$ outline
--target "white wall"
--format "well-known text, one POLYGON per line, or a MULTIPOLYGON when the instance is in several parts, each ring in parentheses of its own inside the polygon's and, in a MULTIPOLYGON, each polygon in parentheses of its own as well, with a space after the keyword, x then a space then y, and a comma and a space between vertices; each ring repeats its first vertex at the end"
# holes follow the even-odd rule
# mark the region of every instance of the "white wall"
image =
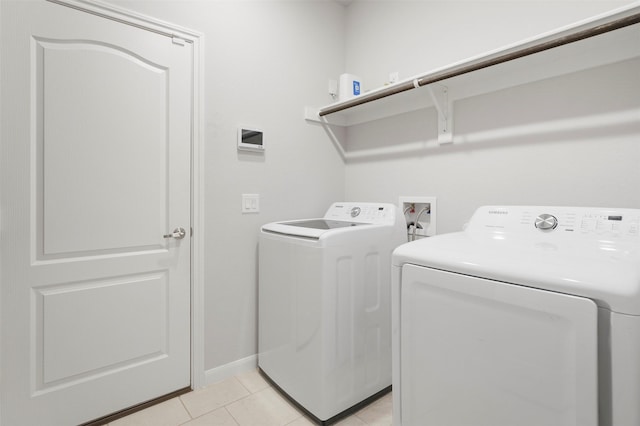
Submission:
MULTIPOLYGON (((488 204, 517 204, 640 207, 640 193, 634 186, 640 179, 640 146, 637 142, 640 131, 640 63, 636 60, 460 100, 454 103, 454 144, 439 146, 433 142, 436 132, 436 111, 431 108, 352 127, 348 131, 345 143, 351 153, 374 148, 397 148, 396 153, 370 156, 347 162, 346 199, 398 201, 399 195, 438 196, 438 233, 460 230, 477 206, 488 204), (402 147, 417 144, 424 148, 402 153, 402 147)), ((401 79, 437 68, 597 14, 631 2, 547 1, 425 1, 406 2, 356 2, 347 8, 346 71, 362 76, 365 89, 383 85, 391 71, 399 71, 401 79)))
POLYGON ((377 88, 387 81, 389 73, 397 71, 403 79, 480 54, 631 3, 634 0, 554 0, 382 0, 378 1, 358 0, 347 7, 345 51, 345 71, 361 76, 364 90, 377 88))
POLYGON ((321 127, 306 124, 303 115, 304 105, 322 105, 331 101, 327 92, 327 80, 343 72, 344 7, 331 1, 259 1, 111 0, 113 4, 202 32, 205 37, 205 169, 206 213, 205 326, 206 342, 205 369, 210 370, 257 353, 257 236, 260 225, 271 221, 322 215, 330 203, 344 198, 344 164, 321 127), (236 147, 236 127, 242 124, 260 127, 265 132, 266 150, 265 155, 237 152, 236 147), (243 193, 260 193, 260 214, 241 215, 241 197, 243 193))
MULTIPOLYGON (((582 204, 640 207, 639 192, 630 190, 633 183, 639 181, 638 150, 631 139, 639 133, 633 125, 606 131, 565 133, 484 141, 473 144, 438 148, 415 155, 382 157, 345 164, 321 127, 302 120, 303 107, 328 105, 327 80, 347 71, 363 76, 366 88, 383 84, 390 71, 398 71, 402 78, 521 39, 594 14, 625 2, 562 2, 356 1, 347 8, 328 0, 291 1, 269 0, 242 1, 184 0, 108 0, 113 4, 199 31, 205 34, 205 131, 206 251, 205 290, 206 342, 205 369, 213 369, 257 353, 257 233, 260 225, 271 221, 322 215, 329 203, 339 199, 396 201, 399 195, 438 195, 439 231, 457 230, 477 205, 491 203, 582 204), (267 147, 265 156, 237 153, 236 131, 239 124, 258 126, 264 129, 267 147), (261 212, 255 216, 240 214, 241 193, 259 193, 261 212)), ((456 106, 456 129, 473 135, 488 125, 506 129, 522 120, 543 124, 552 117, 539 113, 546 110, 569 120, 573 106, 585 104, 584 116, 618 112, 637 105, 638 93, 626 84, 633 78, 624 67, 597 71, 579 78, 592 82, 606 81, 598 91, 587 85, 584 102, 571 100, 584 92, 570 80, 557 80, 540 90, 550 92, 549 87, 564 90, 552 102, 562 102, 549 110, 527 104, 550 100, 534 86, 465 100, 456 106), (514 92, 525 100, 514 110, 511 101, 514 92)), ((419 112, 354 128, 348 132, 348 149, 356 150, 364 144, 402 144, 433 132, 434 111, 422 112, 432 120, 417 120, 419 112)))

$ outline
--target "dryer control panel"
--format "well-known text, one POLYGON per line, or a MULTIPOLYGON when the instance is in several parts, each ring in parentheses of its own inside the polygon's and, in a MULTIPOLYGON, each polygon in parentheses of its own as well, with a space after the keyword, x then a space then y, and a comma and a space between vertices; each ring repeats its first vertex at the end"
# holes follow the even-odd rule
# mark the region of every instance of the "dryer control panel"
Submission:
POLYGON ((396 206, 392 204, 382 203, 364 203, 344 202, 342 203, 335 203, 330 206, 324 217, 326 219, 363 223, 380 224, 394 224, 396 217, 396 206))
POLYGON ((468 225, 467 230, 472 232, 481 230, 499 233, 520 234, 554 234, 573 235, 599 239, 602 238, 619 239, 640 238, 640 209, 591 208, 575 207, 529 206, 485 206, 477 210, 468 225))

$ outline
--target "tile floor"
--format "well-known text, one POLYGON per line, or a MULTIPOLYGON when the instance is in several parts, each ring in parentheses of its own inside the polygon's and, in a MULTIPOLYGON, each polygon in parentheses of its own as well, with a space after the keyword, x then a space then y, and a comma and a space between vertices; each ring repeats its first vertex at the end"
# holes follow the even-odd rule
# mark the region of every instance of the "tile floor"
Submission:
MULTIPOLYGON (((196 390, 112 422, 109 426, 284 426, 308 426, 314 424, 265 380, 256 369, 235 376, 202 389, 196 390)), ((340 426, 390 426, 392 421, 391 416, 392 399, 389 393, 336 424, 340 426)))

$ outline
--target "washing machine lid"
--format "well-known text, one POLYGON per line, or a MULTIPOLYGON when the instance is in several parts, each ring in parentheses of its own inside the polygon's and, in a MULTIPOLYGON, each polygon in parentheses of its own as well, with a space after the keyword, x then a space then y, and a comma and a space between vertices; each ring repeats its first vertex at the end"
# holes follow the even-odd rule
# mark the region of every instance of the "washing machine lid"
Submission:
POLYGON ((319 239, 324 234, 330 231, 359 226, 365 226, 370 224, 364 223, 332 220, 328 220, 323 218, 318 218, 314 219, 308 219, 293 221, 268 223, 262 227, 263 232, 269 232, 283 235, 315 239, 319 239))
POLYGON ((437 236, 403 245, 396 249, 393 256, 393 265, 413 264, 457 273, 590 298, 600 306, 620 313, 640 315, 640 209, 603 209, 507 206, 503 207, 483 207, 477 210, 465 231, 437 236))
POLYGON ((324 238, 332 233, 358 231, 365 225, 398 226, 400 220, 397 215, 398 207, 392 204, 386 203, 354 202, 336 202, 329 207, 323 218, 318 218, 269 223, 263 226, 261 231, 284 235, 314 239, 324 238))

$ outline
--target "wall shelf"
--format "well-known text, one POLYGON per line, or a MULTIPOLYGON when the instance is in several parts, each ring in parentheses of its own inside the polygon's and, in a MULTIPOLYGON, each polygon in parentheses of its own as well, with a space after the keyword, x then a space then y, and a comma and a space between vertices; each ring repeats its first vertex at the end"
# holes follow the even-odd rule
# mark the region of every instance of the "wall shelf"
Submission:
POLYGON ((570 25, 509 46, 474 57, 386 86, 368 92, 355 98, 318 108, 306 107, 305 118, 310 121, 339 126, 351 126, 419 109, 436 106, 439 118, 439 143, 451 143, 453 128, 453 104, 455 100, 492 92, 557 76, 640 57, 640 1, 629 6, 570 25))

